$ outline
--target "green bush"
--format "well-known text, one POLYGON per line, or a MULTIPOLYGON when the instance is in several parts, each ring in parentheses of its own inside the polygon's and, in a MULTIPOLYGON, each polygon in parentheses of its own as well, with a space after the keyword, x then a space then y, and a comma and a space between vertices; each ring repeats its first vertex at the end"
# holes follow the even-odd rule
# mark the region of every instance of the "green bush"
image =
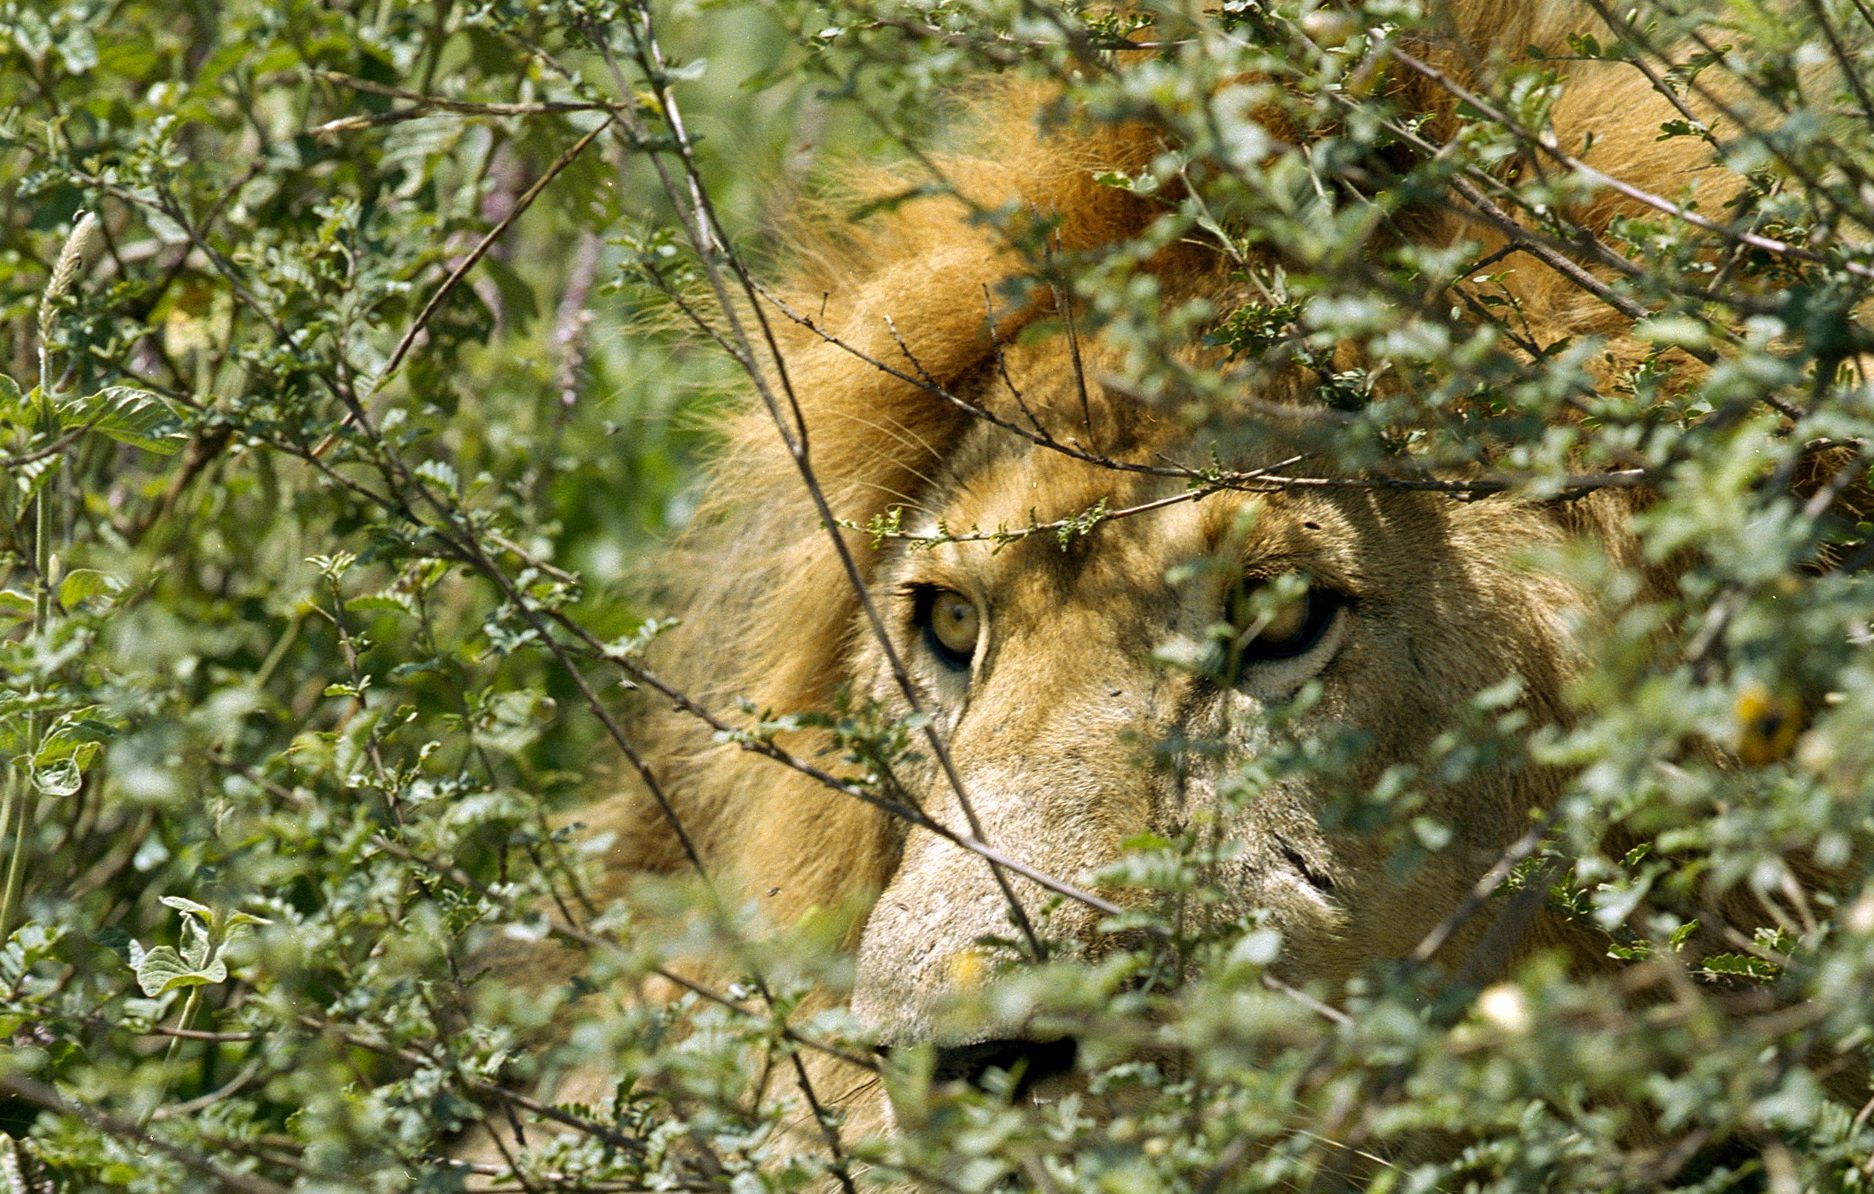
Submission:
MULTIPOLYGON (((1874 277, 1874 14, 1859 0, 1644 2, 1573 41, 1572 56, 1635 63, 1676 96, 1722 98, 1728 119, 1668 123, 1660 137, 1704 139, 1742 187, 1730 210, 1687 212, 1671 200, 1587 246, 1564 211, 1606 183, 1532 146, 1558 88, 1555 58, 1521 58, 1466 104, 1445 153, 1413 154, 1418 127, 1373 80, 1424 14, 1413 0, 1143 6, 1153 19, 1012 0, 879 4, 349 4, 72 2, 0 5, 0 571, 0 755, 6 775, 0 965, 0 1172, 13 1189, 782 1189, 916 1179, 940 1189, 1860 1189, 1874 1186, 1867 1064, 1874 1035, 1874 671, 1870 659, 1867 288, 1874 277), (1138 950, 1017 972, 996 990, 1077 1029, 1091 1093, 1043 1104, 930 1080, 928 1052, 890 1065, 901 1131, 869 1138, 807 1114, 784 1076, 800 1053, 867 1054, 864 1029, 825 999, 852 981, 832 923, 775 935, 679 883, 598 908, 585 897, 605 857, 569 810, 614 786, 636 655, 659 630, 658 545, 690 520, 711 412, 744 398, 745 367, 715 343, 710 271, 783 272, 781 212, 857 156, 898 161, 940 143, 982 75, 1052 79, 1092 118, 1162 128, 1164 156, 1110 185, 1167 196, 1151 230, 1060 275, 1096 334, 1128 351, 1132 383, 1200 426, 1241 376, 1191 370, 1180 350, 1202 336, 1225 361, 1301 360, 1335 413, 1308 464, 1322 476, 1465 477, 1451 500, 1644 484, 1643 560, 1550 560, 1609 599, 1570 725, 1531 732, 1509 687, 1478 694, 1436 756, 1447 773, 1530 762, 1567 771, 1560 802, 1504 862, 1492 902, 1538 899, 1577 918, 1619 965, 1590 978, 1552 954, 1473 984, 1405 964, 1377 966, 1348 989, 1295 990, 1266 971, 1276 945, 1249 923, 1191 935, 1167 918, 1138 950), (1641 351, 1597 386, 1607 339, 1537 343, 1483 260, 1449 247, 1373 251, 1389 224, 1458 185, 1482 186, 1542 253, 1579 257, 1641 351), (1238 253, 1268 301, 1225 312, 1152 291, 1142 261, 1183 237, 1238 253), (733 978, 665 1000, 630 995, 698 955, 732 960, 733 978), (1217 97, 1258 79, 1301 143, 1278 145, 1217 97), (454 1143, 479 1122, 526 1143, 517 1172, 454 1143), (1748 900, 1761 927, 1700 945, 1730 899, 1748 900), (1198 1065, 1160 1067, 1130 1050, 1145 1025, 1198 1065), (597 1065, 607 1081, 553 1104, 555 1075, 597 1065), (1651 565, 1675 570, 1671 601, 1630 599, 1651 565), (1508 178, 1490 168, 1525 152, 1547 165, 1508 178), (1168 942, 1185 983, 1153 982, 1168 942), (703 196, 728 237, 697 232, 703 196)), ((1206 843, 1141 838, 1105 882, 1203 899, 1206 843)), ((915 739, 852 709, 838 711, 861 785, 915 739)), ((1361 792, 1349 807, 1432 852, 1448 829, 1361 792)), ((818 710, 734 710, 732 739, 757 746, 818 710)), ((1260 765, 1332 771, 1333 742, 1260 765)), ((1049 533, 1085 535, 1109 514, 1098 508, 1049 533)))

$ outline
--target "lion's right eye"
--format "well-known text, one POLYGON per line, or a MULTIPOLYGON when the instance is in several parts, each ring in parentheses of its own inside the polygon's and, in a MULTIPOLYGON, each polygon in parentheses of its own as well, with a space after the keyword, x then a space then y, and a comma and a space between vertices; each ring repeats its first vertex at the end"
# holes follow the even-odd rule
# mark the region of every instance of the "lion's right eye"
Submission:
POLYGON ((915 607, 915 616, 928 648, 944 665, 957 670, 966 670, 974 656, 981 631, 981 615, 971 598, 953 590, 928 587, 918 590, 915 607))
POLYGON ((1344 602, 1338 593, 1314 585, 1309 585, 1298 594, 1283 601, 1250 628, 1256 632, 1241 647, 1242 660, 1246 663, 1276 662, 1304 655, 1320 643, 1332 626, 1344 602))

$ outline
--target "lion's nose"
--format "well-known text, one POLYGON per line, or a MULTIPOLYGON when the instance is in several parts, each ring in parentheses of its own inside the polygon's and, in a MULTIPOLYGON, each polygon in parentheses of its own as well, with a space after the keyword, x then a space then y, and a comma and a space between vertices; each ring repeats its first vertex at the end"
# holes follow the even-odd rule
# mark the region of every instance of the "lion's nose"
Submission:
POLYGON ((1015 1082, 1011 1094, 1019 1098, 1041 1082, 1072 1073, 1077 1053, 1077 1042, 1070 1037, 1047 1041, 1007 1039, 938 1047, 933 1077, 939 1081, 963 1081, 980 1088, 989 1071, 999 1070, 1010 1075, 1015 1082))

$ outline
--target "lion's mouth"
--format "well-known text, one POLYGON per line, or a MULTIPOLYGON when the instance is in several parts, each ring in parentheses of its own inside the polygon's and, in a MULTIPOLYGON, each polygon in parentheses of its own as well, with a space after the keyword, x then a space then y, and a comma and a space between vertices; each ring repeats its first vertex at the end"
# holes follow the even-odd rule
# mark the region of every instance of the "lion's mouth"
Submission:
POLYGON ((1008 1074, 1013 1084, 1008 1094, 1016 1098, 1024 1097, 1040 1084, 1072 1073, 1078 1051, 1077 1040, 1068 1037, 1053 1040, 1005 1039, 938 1047, 933 1078, 938 1081, 960 1081, 982 1088, 993 1070, 1008 1074))

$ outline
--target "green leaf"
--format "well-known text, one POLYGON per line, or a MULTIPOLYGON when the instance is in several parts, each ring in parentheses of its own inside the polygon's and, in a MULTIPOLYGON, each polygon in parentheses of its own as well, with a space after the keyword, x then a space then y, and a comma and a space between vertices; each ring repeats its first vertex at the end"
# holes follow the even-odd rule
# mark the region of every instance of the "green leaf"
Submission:
POLYGON ((215 922, 215 915, 212 909, 205 905, 184 897, 168 895, 160 897, 161 904, 185 913, 200 916, 211 924, 215 922))
POLYGON ((88 600, 116 590, 119 586, 114 577, 95 569, 75 569, 67 574, 60 583, 58 594, 59 604, 68 610, 88 600))
POLYGON ((413 471, 415 475, 431 482, 453 494, 458 491, 459 477, 455 470, 447 463, 435 460, 428 460, 417 465, 413 471))
POLYGON ((1736 953, 1720 953, 1707 956, 1702 960, 1699 973, 1709 976, 1746 978, 1753 981, 1766 982, 1776 979, 1780 973, 1780 968, 1768 961, 1751 955, 1736 953))
POLYGON ((184 920, 182 930, 182 943, 178 949, 179 957, 186 966, 200 970, 209 964, 213 955, 213 944, 210 939, 209 932, 201 920, 190 917, 184 920))
POLYGON ((179 450, 187 440, 177 429, 179 419, 166 400, 150 392, 123 386, 112 386, 64 405, 58 414, 64 428, 86 427, 121 443, 163 455, 171 455, 179 450))
POLYGON ((30 406, 26 396, 14 379, 4 373, 0 373, 0 422, 25 422, 30 406))
POLYGON ((125 930, 118 926, 111 925, 102 927, 90 935, 94 942, 110 950, 128 963, 132 963, 134 941, 125 930))
POLYGON ((136 974, 139 985, 146 996, 155 997, 180 988, 219 984, 227 978, 227 966, 218 958, 210 959, 205 966, 189 966, 175 948, 159 946, 144 953, 136 963, 136 974))
POLYGON ((98 63, 98 48, 89 29, 82 25, 75 24, 66 30, 58 43, 58 51, 64 67, 69 74, 79 76, 89 73, 98 63))
POLYGON ((408 594, 386 590, 378 593, 363 595, 352 598, 346 602, 346 610, 356 612, 394 612, 415 616, 417 611, 414 599, 408 594))
POLYGON ((82 787, 82 773, 76 761, 68 757, 32 768, 33 785, 44 795, 57 798, 73 795, 82 787))
POLYGON ((56 467, 62 459, 57 453, 22 464, 16 471, 15 481, 18 491, 17 503, 22 506, 31 502, 56 474, 56 467))

